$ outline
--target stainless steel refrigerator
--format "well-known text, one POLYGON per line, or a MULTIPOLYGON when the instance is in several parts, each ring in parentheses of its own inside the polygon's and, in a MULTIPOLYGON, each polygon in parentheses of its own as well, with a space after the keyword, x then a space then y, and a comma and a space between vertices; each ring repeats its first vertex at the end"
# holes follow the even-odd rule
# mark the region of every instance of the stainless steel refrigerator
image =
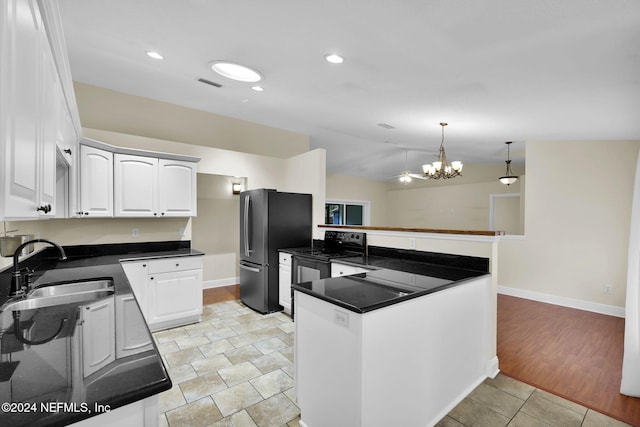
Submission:
POLYGON ((257 189, 241 192, 240 198, 240 295, 243 303, 261 313, 266 313, 283 310, 279 304, 278 277, 278 249, 310 246, 312 241, 312 194, 287 193, 269 189, 257 189))

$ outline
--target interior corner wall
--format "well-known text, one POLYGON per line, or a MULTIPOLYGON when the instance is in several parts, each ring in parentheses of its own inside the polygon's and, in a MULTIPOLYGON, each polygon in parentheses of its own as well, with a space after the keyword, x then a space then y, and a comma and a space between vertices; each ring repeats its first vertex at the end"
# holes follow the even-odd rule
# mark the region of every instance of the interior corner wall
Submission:
POLYGON ((525 237, 521 239, 503 239, 499 245, 499 286, 615 307, 624 307, 627 269, 627 257, 635 165, 640 147, 640 141, 527 141, 527 166, 525 220, 525 237), (614 287, 611 295, 604 292, 605 284, 614 287))

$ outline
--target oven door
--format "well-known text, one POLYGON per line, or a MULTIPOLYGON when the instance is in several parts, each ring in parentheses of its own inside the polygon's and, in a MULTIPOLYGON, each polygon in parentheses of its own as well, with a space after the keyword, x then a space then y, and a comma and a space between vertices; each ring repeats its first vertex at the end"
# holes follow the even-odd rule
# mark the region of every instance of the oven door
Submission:
MULTIPOLYGON (((320 279, 330 278, 330 266, 331 264, 329 260, 316 258, 294 254, 292 257, 292 267, 291 274, 292 284, 302 283, 320 279)), ((295 319, 295 300, 293 287, 291 288, 291 315, 292 319, 295 319)))
POLYGON ((292 259, 292 284, 301 283, 330 277, 330 261, 327 260, 293 254, 292 259))

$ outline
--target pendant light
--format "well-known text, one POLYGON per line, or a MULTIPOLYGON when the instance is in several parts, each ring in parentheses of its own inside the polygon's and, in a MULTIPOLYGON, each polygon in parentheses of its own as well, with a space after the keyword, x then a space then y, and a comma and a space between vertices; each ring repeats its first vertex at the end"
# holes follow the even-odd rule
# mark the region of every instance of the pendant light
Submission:
POLYGON ((508 157, 506 161, 506 174, 498 179, 502 184, 509 185, 513 184, 518 180, 518 176, 514 175, 511 169, 510 150, 511 141, 505 142, 508 148, 508 157))
POLYGON ((439 124, 442 128, 442 140, 439 149, 438 160, 430 164, 426 164, 422 166, 424 175, 429 178, 434 179, 446 179, 453 178, 457 176, 461 176, 463 165, 461 161, 453 161, 450 165, 447 161, 446 154, 443 146, 444 142, 444 129, 448 124, 443 122, 439 124))

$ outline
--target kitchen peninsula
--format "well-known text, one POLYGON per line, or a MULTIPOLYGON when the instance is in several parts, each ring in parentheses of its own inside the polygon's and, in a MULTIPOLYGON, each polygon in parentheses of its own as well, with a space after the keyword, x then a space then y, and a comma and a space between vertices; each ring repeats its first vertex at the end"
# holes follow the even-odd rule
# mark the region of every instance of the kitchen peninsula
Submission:
POLYGON ((296 395, 301 411, 301 426, 312 427, 328 425, 380 427, 389 425, 418 426, 433 425, 488 376, 493 376, 494 359, 490 354, 491 339, 489 330, 491 277, 488 272, 489 259, 386 248, 369 247, 369 256, 338 259, 340 264, 359 266, 372 270, 365 273, 318 280, 293 285, 295 300, 296 395))

